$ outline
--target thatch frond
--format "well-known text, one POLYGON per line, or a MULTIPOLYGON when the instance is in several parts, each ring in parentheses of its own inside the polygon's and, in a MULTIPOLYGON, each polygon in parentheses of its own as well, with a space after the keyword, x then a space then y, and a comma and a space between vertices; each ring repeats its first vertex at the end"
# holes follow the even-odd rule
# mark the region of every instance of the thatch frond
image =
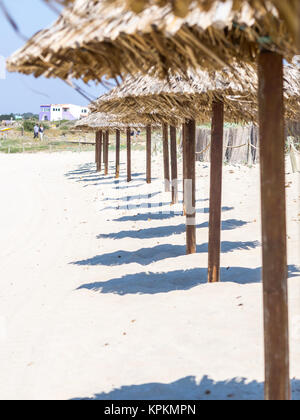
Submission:
MULTIPOLYGON (((8 70, 49 77, 72 78, 81 78, 85 81, 100 80, 105 76, 109 78, 140 72, 146 74, 154 67, 157 76, 164 78, 170 70, 184 74, 192 67, 215 69, 234 64, 234 61, 253 63, 261 47, 282 53, 289 61, 297 51, 293 30, 288 20, 281 18, 282 14, 276 6, 276 1, 234 0, 199 0, 190 4, 188 14, 184 17, 178 17, 174 14, 172 5, 178 2, 160 1, 158 5, 152 5, 137 15, 127 8, 128 4, 123 0, 75 0, 74 5, 65 9, 61 17, 49 28, 38 33, 20 50, 8 60, 8 70)), ((292 9, 293 3, 289 2, 292 9)))
MULTIPOLYGON (((202 122, 210 121, 211 115, 211 106, 214 100, 222 100, 225 105, 225 119, 229 122, 253 122, 257 120, 257 73, 250 68, 236 68, 235 79, 228 69, 221 72, 193 71, 188 72, 188 79, 177 76, 169 76, 168 80, 162 80, 149 76, 139 75, 138 77, 128 76, 120 87, 116 87, 110 93, 103 95, 92 105, 92 109, 104 112, 114 112, 120 117, 129 115, 132 119, 136 113, 148 115, 155 119, 175 125, 188 118, 192 118, 202 122)), ((300 107, 300 69, 296 66, 286 66, 285 71, 285 97, 287 113, 287 117, 294 120, 298 118, 300 107)))
POLYGON ((44 0, 45 2, 50 4, 53 3, 57 3, 64 6, 68 6, 73 4, 75 0, 44 0))
POLYGON ((119 129, 120 130, 125 130, 129 125, 134 128, 142 128, 146 127, 141 123, 132 121, 131 124, 126 124, 116 115, 98 112, 93 112, 88 116, 80 120, 75 124, 75 128, 84 131, 89 131, 108 130, 110 131, 119 129))

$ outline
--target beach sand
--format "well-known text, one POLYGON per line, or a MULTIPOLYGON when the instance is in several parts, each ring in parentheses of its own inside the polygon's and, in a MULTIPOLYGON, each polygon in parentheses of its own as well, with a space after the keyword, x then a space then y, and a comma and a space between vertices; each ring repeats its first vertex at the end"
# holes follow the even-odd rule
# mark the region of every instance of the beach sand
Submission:
MULTIPOLYGON (((0 229, 0 399, 252 399, 263 398, 264 363, 261 272, 259 167, 224 166, 221 284, 206 284, 209 192, 209 164, 197 163, 197 234, 198 254, 185 256, 185 219, 180 213, 182 205, 170 208, 170 193, 163 194, 162 156, 153 156, 153 182, 150 188, 145 184, 145 155, 141 150, 133 153, 133 182, 126 184, 126 154, 122 152, 120 182, 114 180, 114 154, 110 155, 111 162, 110 174, 107 178, 95 172, 94 153, 71 153, 0 155, 0 184, 1 206, 0 229)), ((300 340, 299 197, 299 174, 292 174, 288 161, 287 170, 290 326, 291 338, 291 372, 294 399, 300 399, 300 340)))

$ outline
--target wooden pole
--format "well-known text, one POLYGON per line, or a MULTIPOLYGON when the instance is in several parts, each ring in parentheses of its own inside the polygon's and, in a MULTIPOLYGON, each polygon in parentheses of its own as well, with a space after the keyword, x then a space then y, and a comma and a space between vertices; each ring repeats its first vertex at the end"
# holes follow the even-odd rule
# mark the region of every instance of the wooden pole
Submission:
POLYGON ((95 135, 95 162, 97 165, 98 153, 98 148, 99 144, 97 140, 98 140, 98 132, 96 132, 95 135))
POLYGON ((97 149, 97 172, 101 172, 102 166, 101 159, 102 161, 102 131, 98 131, 96 135, 97 149))
POLYGON ((186 144, 186 126, 184 123, 182 126, 182 157, 183 169, 182 173, 183 179, 183 215, 186 216, 185 195, 185 189, 186 171, 186 148, 185 150, 186 144))
POLYGON ((258 73, 259 83, 259 113, 260 137, 261 196, 263 271, 264 317, 265 355, 265 399, 270 400, 290 400, 289 357, 288 299, 287 286, 287 258, 286 225, 285 174, 285 151, 283 88, 283 57, 276 53, 262 51, 259 57, 258 73))
POLYGON ((116 130, 116 176, 115 174, 116 179, 118 179, 120 175, 120 130, 116 130))
POLYGON ((102 148, 103 148, 102 152, 102 156, 103 164, 105 164, 106 154, 106 131, 102 131, 102 148))
POLYGON ((130 128, 127 128, 127 165, 127 182, 131 182, 132 178, 131 169, 131 132, 130 128))
POLYGON ((107 129, 105 137, 105 169, 105 175, 108 175, 109 169, 109 132, 107 129))
POLYGON ((170 168, 169 149, 169 145, 168 128, 168 124, 163 123, 162 127, 163 135, 163 154, 164 170, 164 174, 165 192, 170 192, 170 168))
POLYGON ((170 126, 170 132, 171 154, 171 168, 172 190, 172 204, 174 204, 178 203, 178 180, 177 159, 177 146, 176 131, 176 127, 172 126, 170 126))
POLYGON ((151 172, 151 154, 152 146, 151 129, 151 125, 148 125, 146 129, 146 172, 146 181, 149 185, 151 182, 151 177, 152 179, 151 172))
POLYGON ((211 146, 210 188, 210 202, 209 225, 208 263, 208 282, 212 283, 220 281, 220 262, 221 240, 221 216, 222 194, 222 178, 223 156, 224 105, 223 101, 215 101, 212 106, 212 123, 211 146))
POLYGON ((186 212, 186 232, 187 254, 191 254, 196 253, 196 196, 195 192, 196 174, 195 157, 196 159, 196 125, 195 120, 187 120, 185 126, 185 145, 184 149, 185 153, 185 157, 184 161, 185 167, 185 171, 186 179, 185 177, 184 197, 186 212))

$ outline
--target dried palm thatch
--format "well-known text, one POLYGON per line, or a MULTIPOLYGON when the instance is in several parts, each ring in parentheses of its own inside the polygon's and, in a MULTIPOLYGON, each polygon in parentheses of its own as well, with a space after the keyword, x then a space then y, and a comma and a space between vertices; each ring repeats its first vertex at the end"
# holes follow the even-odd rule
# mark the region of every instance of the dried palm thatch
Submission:
MULTIPOLYGON (((124 130, 128 128, 129 124, 126 124, 119 120, 119 118, 115 115, 104 113, 99 112, 95 112, 86 117, 78 121, 75 125, 75 128, 84 131, 90 131, 107 130, 111 131, 119 129, 120 130, 124 130)), ((144 128, 144 125, 138 123, 134 123, 129 126, 136 128, 144 128)))
MULTIPOLYGON (((202 122, 210 121, 211 115, 211 106, 214 100, 223 100, 225 107, 225 120, 229 122, 255 122, 257 118, 257 77, 252 68, 237 68, 235 74, 235 80, 226 69, 221 72, 210 72, 206 71, 188 72, 188 79, 177 76, 170 76, 167 80, 163 80, 149 76, 140 75, 136 77, 128 76, 120 87, 115 88, 109 93, 102 96, 92 104, 92 109, 104 112, 114 112, 122 119, 126 118, 133 119, 135 114, 138 118, 151 118, 155 121, 167 122, 176 126, 189 117, 202 122)), ((295 121, 300 115, 300 69, 296 66, 286 66, 285 71, 285 87, 286 117, 295 121)))
MULTIPOLYGON (((123 113, 118 114, 118 120, 126 125, 134 128, 136 124, 140 124, 144 126, 151 125, 153 129, 160 128, 163 123, 169 124, 173 126, 180 126, 184 121, 181 116, 176 115, 171 113, 167 111, 162 112, 159 110, 147 112, 142 109, 138 112, 134 107, 132 108, 126 108, 123 113)), ((208 121, 202 116, 201 120, 203 123, 208 121)))
MULTIPOLYGON (((188 14, 183 18, 174 14, 171 2, 159 2, 159 5, 152 5, 137 15, 128 9, 125 0, 75 0, 73 5, 66 8, 60 18, 49 28, 38 33, 20 50, 8 60, 8 70, 39 76, 67 78, 82 78, 86 82, 90 80, 100 80, 105 76, 109 78, 139 72, 147 73, 154 67, 158 77, 164 78, 170 70, 184 74, 191 68, 201 67, 211 69, 222 68, 226 64, 231 64, 236 59, 241 62, 253 62, 261 48, 279 52, 289 60, 297 51, 292 24, 278 14, 278 9, 266 1, 244 0, 200 0, 190 4, 188 14)), ((276 0, 271 3, 277 6, 276 0)))
MULTIPOLYGON (((187 16, 189 12, 192 3, 197 2, 199 8, 205 11, 209 10, 216 1, 217 0, 123 0, 127 8, 135 13, 140 13, 146 9, 146 8, 156 4, 161 7, 165 6, 168 4, 172 7, 172 11, 175 16, 183 18, 187 16)), ((287 27, 289 27, 294 36, 299 37, 299 28, 300 6, 298 0, 271 0, 267 1, 263 0, 247 0, 251 7, 257 11, 263 9, 268 10, 268 4, 272 3, 276 9, 281 19, 286 22, 287 27)), ((44 0, 48 2, 55 1, 61 4, 68 5, 73 4, 75 0, 44 0)), ((243 0, 235 0, 233 4, 234 10, 239 10, 242 6, 244 2, 243 0)), ((115 3, 115 0, 107 0, 108 3, 115 3)), ((226 0, 220 0, 224 2, 226 0)))
POLYGON ((58 3, 59 5, 68 6, 73 4, 75 0, 44 0, 46 3, 51 4, 58 3))

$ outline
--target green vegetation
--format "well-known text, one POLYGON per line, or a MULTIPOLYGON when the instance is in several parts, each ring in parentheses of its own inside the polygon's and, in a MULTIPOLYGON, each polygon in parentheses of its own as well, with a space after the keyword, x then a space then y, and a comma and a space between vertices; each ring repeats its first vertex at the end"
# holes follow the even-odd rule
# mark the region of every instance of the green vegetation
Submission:
POLYGON ((10 121, 12 118, 14 121, 14 114, 3 114, 1 115, 0 116, 0 121, 10 121))
POLYGON ((23 126, 24 130, 28 132, 32 132, 36 123, 37 122, 29 121, 31 120, 27 120, 23 122, 23 126))
POLYGON ((18 114, 13 114, 15 113, 8 114, 4 114, 0 115, 0 121, 5 121, 16 120, 16 116, 20 116, 25 120, 38 120, 39 116, 36 114, 32 114, 34 113, 26 112, 28 113, 18 114))
MULTIPOLYGON (((24 131, 29 132, 33 132, 34 127, 37 122, 37 121, 28 120, 24 120, 23 123, 23 127, 24 131)), ((44 130, 49 130, 49 125, 42 123, 44 130)))
POLYGON ((18 153, 32 153, 45 151, 46 152, 72 151, 74 152, 83 151, 90 151, 94 150, 94 145, 81 145, 73 143, 66 141, 42 141, 44 142, 36 141, 30 141, 23 142, 21 137, 19 138, 9 138, 0 140, 0 153, 9 153, 13 154, 18 153))

